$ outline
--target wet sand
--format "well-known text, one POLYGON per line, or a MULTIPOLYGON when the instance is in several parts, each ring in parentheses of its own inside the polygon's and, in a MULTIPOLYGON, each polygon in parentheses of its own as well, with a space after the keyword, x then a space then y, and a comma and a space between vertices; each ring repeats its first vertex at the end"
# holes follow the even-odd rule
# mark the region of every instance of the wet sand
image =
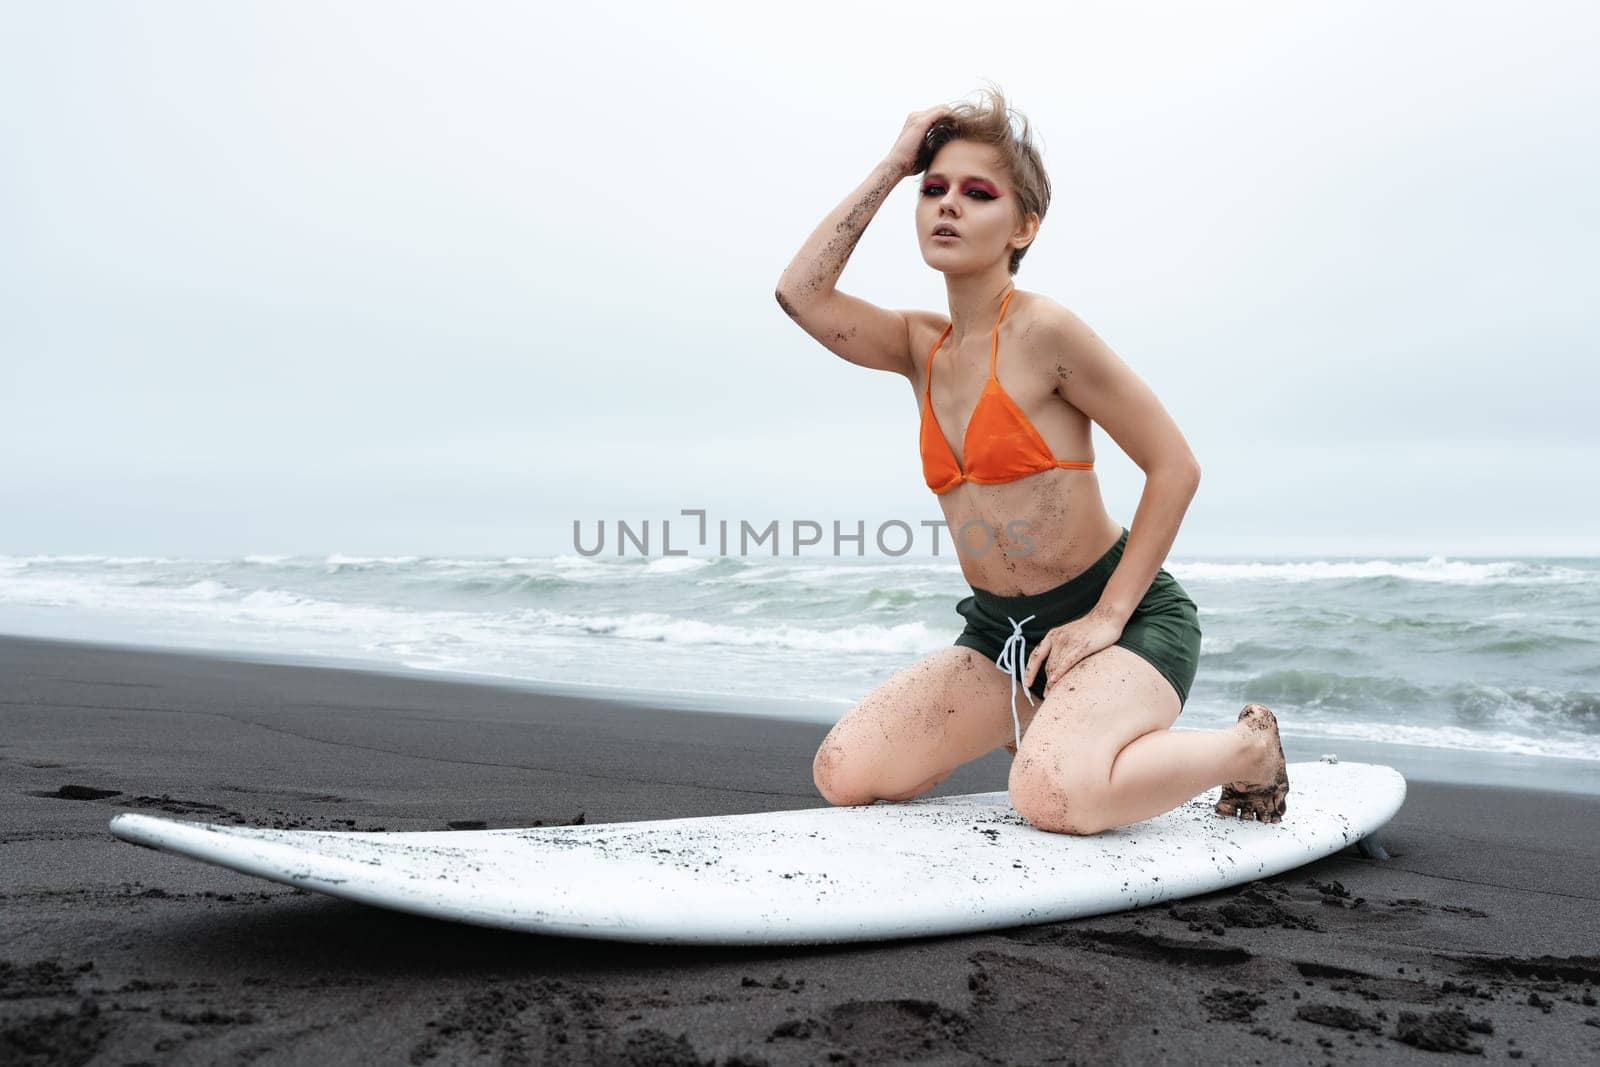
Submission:
MULTIPOLYGON (((1353 849, 1247 887, 1117 915, 956 937, 797 949, 683 949, 519 935, 415 918, 307 893, 115 841, 105 824, 116 811, 138 810, 220 822, 327 829, 408 830, 639 820, 823 806, 810 781, 810 760, 827 727, 371 672, 0 636, 0 1063, 410 1062, 773 1064, 1190 1062, 1263 1063, 1437 1062, 1448 1053, 1556 1064, 1600 1058, 1600 797, 1412 781, 1406 805, 1383 835, 1391 860, 1366 860, 1353 849)), ((1004 789, 1009 758, 999 752, 957 770, 935 795, 1004 789)))

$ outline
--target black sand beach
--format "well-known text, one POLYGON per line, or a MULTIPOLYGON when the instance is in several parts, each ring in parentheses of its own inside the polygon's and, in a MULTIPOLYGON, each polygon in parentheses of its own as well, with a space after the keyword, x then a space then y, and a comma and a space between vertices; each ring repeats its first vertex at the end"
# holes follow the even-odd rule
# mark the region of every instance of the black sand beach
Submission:
MULTIPOLYGON (((733 715, 708 715, 406 676, 2 637, 0 655, 0 1063, 414 1062, 777 1064, 1170 1062, 1279 1063, 1436 1062, 1449 1053, 1550 1064, 1600 1060, 1600 797, 1412 781, 1406 804, 1384 835, 1391 860, 1365 860, 1354 849, 1248 887, 1130 913, 967 936, 801 949, 679 949, 536 937, 419 919, 326 898, 121 843, 105 827, 116 811, 137 810, 212 821, 328 829, 405 830, 595 823, 824 806, 810 782, 810 761, 826 727, 733 715)), ((1004 789, 1009 758, 998 752, 956 771, 936 794, 1004 789)))

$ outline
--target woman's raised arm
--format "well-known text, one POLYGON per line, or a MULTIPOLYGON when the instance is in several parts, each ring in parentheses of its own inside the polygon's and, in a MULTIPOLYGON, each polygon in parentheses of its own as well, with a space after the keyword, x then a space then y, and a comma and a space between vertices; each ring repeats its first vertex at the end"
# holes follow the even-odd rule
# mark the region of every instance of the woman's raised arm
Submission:
POLYGON ((838 290, 835 285, 867 225, 898 182, 925 165, 923 149, 928 130, 948 108, 940 106, 911 114, 888 157, 818 225, 780 277, 774 295, 786 314, 829 350, 852 363, 873 369, 893 371, 911 379, 914 375, 907 316, 903 312, 882 308, 838 290))

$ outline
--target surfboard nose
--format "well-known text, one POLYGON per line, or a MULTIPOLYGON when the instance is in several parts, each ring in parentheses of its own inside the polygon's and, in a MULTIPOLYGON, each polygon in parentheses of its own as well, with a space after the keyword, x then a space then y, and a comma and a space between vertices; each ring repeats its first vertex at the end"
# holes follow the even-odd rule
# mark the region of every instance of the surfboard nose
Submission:
POLYGON ((110 832, 119 839, 141 846, 155 848, 154 832, 162 821, 149 816, 131 812, 123 812, 114 816, 108 823, 110 832))

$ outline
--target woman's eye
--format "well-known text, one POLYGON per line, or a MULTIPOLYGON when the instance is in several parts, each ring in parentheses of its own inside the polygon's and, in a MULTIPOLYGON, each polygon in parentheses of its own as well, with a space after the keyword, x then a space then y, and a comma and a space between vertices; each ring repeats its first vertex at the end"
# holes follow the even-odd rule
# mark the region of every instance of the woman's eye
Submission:
MULTIPOLYGON (((924 196, 934 196, 941 195, 944 191, 944 187, 937 185, 931 185, 923 187, 922 192, 924 196)), ((996 198, 984 190, 975 188, 967 191, 969 195, 976 193, 984 200, 992 200, 996 198)))

